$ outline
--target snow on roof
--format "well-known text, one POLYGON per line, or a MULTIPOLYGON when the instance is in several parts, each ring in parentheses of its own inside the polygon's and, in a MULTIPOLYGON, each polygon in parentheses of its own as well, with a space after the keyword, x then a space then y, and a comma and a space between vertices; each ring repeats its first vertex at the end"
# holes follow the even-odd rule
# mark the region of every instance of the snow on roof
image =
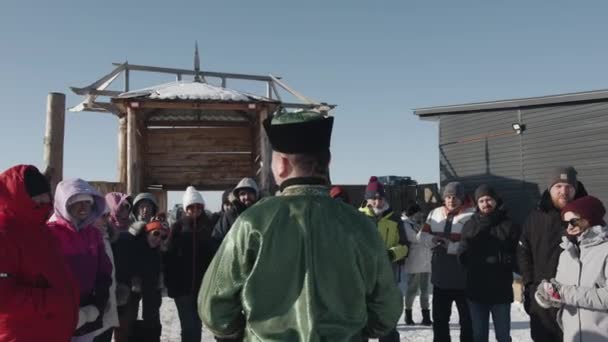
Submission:
POLYGON ((212 85, 206 83, 190 81, 176 81, 138 90, 123 93, 116 97, 119 99, 134 98, 144 98, 156 100, 176 100, 211 101, 234 102, 277 102, 271 99, 247 93, 212 85))

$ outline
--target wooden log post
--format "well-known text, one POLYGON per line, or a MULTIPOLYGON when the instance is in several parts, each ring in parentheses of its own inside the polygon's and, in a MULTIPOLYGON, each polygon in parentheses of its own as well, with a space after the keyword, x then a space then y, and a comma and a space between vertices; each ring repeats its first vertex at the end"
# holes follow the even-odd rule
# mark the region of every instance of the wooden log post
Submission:
POLYGON ((65 125, 65 94, 61 93, 49 93, 47 98, 46 117, 46 125, 44 141, 44 162, 46 170, 51 176, 51 188, 53 192, 57 184, 62 180, 63 176, 64 135, 65 125))
POLYGON ((263 126, 263 122, 269 115, 267 108, 263 108, 258 114, 259 130, 257 143, 259 147, 259 154, 261 166, 261 171, 258 175, 258 180, 261 192, 265 195, 274 195, 273 191, 276 186, 272 172, 271 166, 272 156, 272 148, 263 126))
POLYGON ((126 185, 127 181, 127 120, 126 116, 119 119, 118 134, 118 181, 121 183, 126 185))
POLYGON ((132 108, 128 105, 127 110, 127 193, 131 195, 135 195, 140 192, 140 182, 139 171, 140 165, 138 148, 139 150, 137 132, 138 126, 136 113, 136 109, 132 108))

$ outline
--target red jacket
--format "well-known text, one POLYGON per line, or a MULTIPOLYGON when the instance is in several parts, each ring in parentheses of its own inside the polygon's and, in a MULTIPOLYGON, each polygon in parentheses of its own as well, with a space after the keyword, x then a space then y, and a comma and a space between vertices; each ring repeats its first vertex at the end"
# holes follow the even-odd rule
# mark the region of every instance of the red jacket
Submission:
POLYGON ((24 181, 24 171, 31 166, 18 165, 0 174, 0 342, 31 341, 65 342, 69 341, 75 329, 78 317, 79 297, 78 286, 67 265, 56 241, 46 227, 45 222, 51 212, 51 205, 37 205, 26 192, 24 181))

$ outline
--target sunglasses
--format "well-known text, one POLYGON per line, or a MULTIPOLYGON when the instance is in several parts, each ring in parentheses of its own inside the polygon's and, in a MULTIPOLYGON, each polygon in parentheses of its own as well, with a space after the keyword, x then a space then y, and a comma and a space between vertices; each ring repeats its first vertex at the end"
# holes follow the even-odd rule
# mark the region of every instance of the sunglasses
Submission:
POLYGON ((579 218, 574 218, 567 221, 562 221, 565 223, 563 224, 568 224, 574 227, 578 226, 579 224, 581 219, 579 218))
POLYGON ((155 237, 160 237, 160 239, 164 241, 165 240, 168 238, 168 234, 164 234, 159 231, 160 230, 156 230, 152 232, 152 235, 155 237))

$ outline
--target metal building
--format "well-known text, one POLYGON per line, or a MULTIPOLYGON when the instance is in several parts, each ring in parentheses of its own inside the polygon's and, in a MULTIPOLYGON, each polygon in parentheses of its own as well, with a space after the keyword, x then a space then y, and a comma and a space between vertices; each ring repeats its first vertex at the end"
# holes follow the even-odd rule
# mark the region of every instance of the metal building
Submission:
POLYGON ((461 180, 469 192, 473 192, 476 186, 482 183, 492 184, 501 195, 514 220, 520 223, 536 203, 547 186, 546 174, 552 167, 570 165, 576 168, 579 178, 589 193, 596 196, 608 206, 608 90, 602 90, 549 96, 414 109, 414 114, 423 120, 437 121, 439 126, 440 178, 441 186, 452 180, 461 180))

